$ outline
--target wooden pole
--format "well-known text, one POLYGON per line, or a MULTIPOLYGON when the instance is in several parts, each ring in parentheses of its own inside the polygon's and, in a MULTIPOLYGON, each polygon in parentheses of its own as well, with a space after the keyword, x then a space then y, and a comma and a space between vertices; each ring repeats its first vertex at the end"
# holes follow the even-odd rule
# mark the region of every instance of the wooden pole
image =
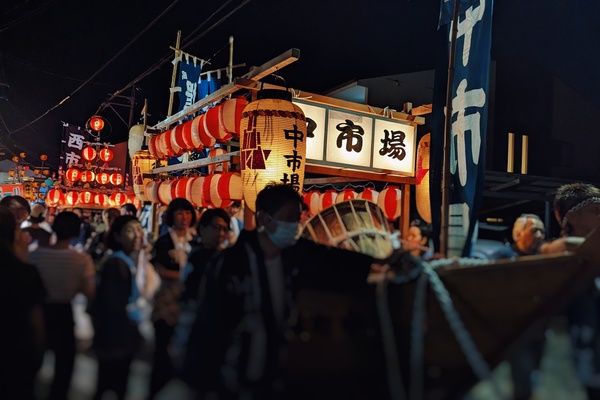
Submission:
POLYGON ((528 136, 523 134, 522 139, 522 148, 521 169, 521 174, 527 174, 528 170, 528 136))
POLYGON ((444 134, 444 152, 442 176, 442 197, 441 220, 440 243, 440 252, 447 255, 448 245, 449 209, 451 191, 450 172, 450 157, 452 134, 452 108, 453 86, 455 67, 456 40, 458 29, 458 20, 460 5, 460 1, 455 0, 454 4, 448 66, 445 109, 446 107, 444 134))
POLYGON ((508 135, 508 140, 507 161, 507 172, 509 173, 513 173, 514 171, 514 133, 509 132, 508 135))
POLYGON ((175 87, 177 76, 177 70, 179 61, 178 60, 180 55, 180 51, 181 31, 179 30, 177 34, 176 44, 174 54, 174 63, 172 77, 168 109, 167 116, 169 118, 172 114, 172 110, 173 106, 174 96, 173 88, 175 87))
POLYGON ((229 83, 232 83, 233 79, 233 60, 234 40, 233 36, 229 36, 229 71, 228 75, 229 83))

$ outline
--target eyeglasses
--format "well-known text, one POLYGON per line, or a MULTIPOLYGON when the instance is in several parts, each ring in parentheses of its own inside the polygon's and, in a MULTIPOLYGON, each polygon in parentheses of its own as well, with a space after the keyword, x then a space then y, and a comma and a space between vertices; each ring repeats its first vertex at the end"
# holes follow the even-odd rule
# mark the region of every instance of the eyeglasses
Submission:
POLYGON ((231 229, 227 226, 222 225, 218 224, 211 224, 210 226, 219 231, 222 232, 228 233, 230 230, 231 229))

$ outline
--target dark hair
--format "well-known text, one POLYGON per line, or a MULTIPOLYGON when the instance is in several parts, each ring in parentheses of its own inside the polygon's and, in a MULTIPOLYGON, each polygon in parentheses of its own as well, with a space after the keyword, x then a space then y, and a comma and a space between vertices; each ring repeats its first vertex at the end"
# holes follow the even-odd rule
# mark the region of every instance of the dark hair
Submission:
POLYGON ((227 224, 229 227, 230 221, 230 217, 224 209, 218 208, 213 209, 208 209, 204 211, 200 218, 198 225, 201 226, 207 226, 211 224, 213 219, 216 217, 222 218, 227 224))
POLYGON ((258 193, 256 200, 256 211, 264 211, 270 215, 272 215, 281 209, 285 205, 291 202, 298 203, 299 207, 302 202, 302 198, 293 186, 282 184, 271 183, 258 193))
POLYGON ((426 238, 429 239, 431 238, 432 230, 432 226, 419 219, 415 219, 410 222, 410 227, 417 227, 419 228, 421 232, 421 236, 426 238))
POLYGON ((0 252, 4 253, 5 251, 13 254, 13 249, 17 227, 16 220, 14 216, 11 211, 4 206, 0 206, 0 252))
POLYGON ((193 206, 187 199, 183 198, 176 198, 170 202, 167 208, 166 213, 166 222, 167 226, 172 227, 174 224, 174 212, 181 210, 191 211, 192 217, 191 226, 195 225, 196 221, 196 215, 195 210, 193 206))
POLYGON ((137 215, 137 209, 134 205, 130 203, 127 203, 123 205, 122 204, 121 209, 125 209, 127 213, 129 213, 134 216, 137 215))
POLYGON ((594 197, 600 197, 600 189, 591 184, 579 183, 574 183, 572 184, 566 184, 559 187, 554 198, 553 209, 557 212, 560 219, 559 224, 562 220, 565 217, 566 213, 576 205, 587 199, 594 197))
POLYGON ((68 211, 64 211, 57 214, 55 218, 53 223, 52 228, 56 235, 57 240, 66 240, 75 238, 79 236, 80 232, 81 223, 81 219, 74 212, 68 211))
POLYGON ((135 216, 129 215, 123 215, 116 217, 109 229, 108 233, 107 246, 110 250, 117 251, 122 250, 122 244, 117 240, 115 236, 121 233, 121 232, 126 225, 132 221, 140 222, 135 216))
POLYGON ((22 206, 27 209, 29 215, 30 211, 31 213, 31 208, 28 202, 25 198, 22 197, 17 195, 12 195, 14 196, 9 196, 3 197, 0 201, 0 206, 9 207, 12 201, 16 201, 17 202, 22 206))

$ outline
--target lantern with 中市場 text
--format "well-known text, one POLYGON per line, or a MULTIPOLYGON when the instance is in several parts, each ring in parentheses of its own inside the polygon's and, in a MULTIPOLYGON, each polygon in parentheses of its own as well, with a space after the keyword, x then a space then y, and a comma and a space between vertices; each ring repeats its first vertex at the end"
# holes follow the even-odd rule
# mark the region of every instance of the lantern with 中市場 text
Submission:
POLYGON ((82 157, 87 161, 93 161, 96 157, 97 153, 95 149, 92 147, 85 147, 82 151, 82 157))
POLYGON ((383 210, 384 214, 388 220, 393 221, 397 219, 401 214, 401 191, 399 187, 390 185, 381 191, 378 197, 378 206, 383 210))
POLYGON ((417 153, 416 179, 415 194, 415 199, 417 211, 423 220, 424 221, 429 224, 432 222, 429 179, 430 159, 430 138, 431 134, 427 133, 419 141, 417 153))
POLYGON ((103 161, 105 162, 109 162, 113 159, 114 155, 113 151, 107 147, 103 148, 98 152, 98 154, 99 158, 103 161))
POLYGON ((254 211, 257 194, 270 182, 287 184, 293 186, 299 193, 303 187, 306 156, 306 117, 300 108, 291 102, 291 94, 286 91, 269 89, 259 91, 257 95, 258 100, 250 103, 245 107, 241 121, 240 158, 243 193, 246 204, 250 210, 254 211))

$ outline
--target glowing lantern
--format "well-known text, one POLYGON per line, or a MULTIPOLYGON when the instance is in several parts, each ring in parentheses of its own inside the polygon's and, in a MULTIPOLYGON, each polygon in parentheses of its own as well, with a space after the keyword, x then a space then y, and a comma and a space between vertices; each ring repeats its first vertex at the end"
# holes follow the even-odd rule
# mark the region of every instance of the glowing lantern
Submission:
POLYGON ((315 215, 319 213, 320 192, 315 190, 312 190, 304 196, 303 200, 306 205, 308 206, 310 214, 315 215))
POLYGON ((430 158, 430 133, 428 133, 422 137, 418 145, 417 155, 415 199, 417 210, 422 219, 429 224, 432 223, 429 180, 430 158))
POLYGON ((65 198, 64 199, 66 204, 70 206, 74 206, 77 203, 79 196, 78 192, 70 191, 65 194, 65 198))
POLYGON ((130 198, 132 203, 138 210, 142 208, 143 204, 142 204, 141 200, 134 195, 133 194, 130 198))
POLYGON ((172 150, 173 150, 173 155, 181 155, 183 152, 182 148, 177 141, 176 132, 177 134, 178 126, 181 134, 182 132, 182 125, 179 125, 173 129, 169 131, 168 131, 164 134, 168 135, 167 142, 172 150))
POLYGON ((35 175, 39 175, 41 171, 38 169, 34 169, 34 173, 35 175))
POLYGON ((95 204, 100 206, 104 206, 107 204, 108 200, 108 196, 104 194, 100 193, 94 195, 94 202, 95 204))
POLYGON ((95 159, 97 154, 96 150, 92 147, 87 147, 82 150, 82 157, 87 161, 91 161, 95 159))
POLYGON ((80 180, 85 183, 90 183, 94 181, 96 177, 94 172, 89 170, 85 170, 87 171, 83 171, 80 176, 80 180))
POLYGON ((111 149, 107 148, 103 148, 99 151, 98 155, 101 160, 105 162, 109 162, 113 159, 114 155, 113 151, 111 149))
POLYGON ((227 132, 222 124, 221 113, 222 104, 218 104, 211 108, 205 113, 204 124, 204 128, 207 134, 215 138, 216 141, 223 142, 227 139, 231 137, 227 132))
POLYGON ((355 199, 357 197, 357 193, 352 189, 343 189, 343 191, 342 192, 337 194, 335 202, 336 204, 341 202, 355 199))
POLYGON ((50 189, 47 193, 45 201, 46 204, 51 207, 55 207, 59 205, 63 202, 64 196, 63 194, 60 190, 56 189, 50 189))
MULTIPOLYGON (((227 172, 229 168, 229 162, 225 161, 220 162, 215 164, 208 164, 208 173, 210 174, 227 172)), ((226 154, 226 150, 222 148, 217 147, 209 150, 209 157, 214 157, 220 155, 226 154)))
POLYGON ((231 204, 235 200, 241 199, 242 195, 241 184, 241 175, 234 173, 227 173, 225 174, 219 174, 209 175, 204 178, 202 193, 203 201, 214 208, 224 208, 231 204))
POLYGON ((181 139, 183 142, 185 146, 181 146, 187 151, 191 150, 195 148, 194 142, 192 138, 192 124, 193 120, 188 120, 190 121, 187 121, 182 124, 181 135, 181 139))
POLYGON ((160 158, 163 159, 169 156, 169 155, 166 143, 165 134, 163 133, 158 135, 157 134, 156 145, 157 154, 160 155, 160 158))
POLYGON ((160 159, 164 158, 163 157, 162 153, 160 153, 157 147, 157 140, 158 136, 154 136, 149 140, 148 147, 149 153, 155 158, 160 159))
POLYGON ((26 153, 22 152, 19 154, 20 157, 24 159, 25 157, 26 159, 26 153))
POLYGON ((50 171, 46 169, 44 170, 42 170, 42 174, 46 176, 50 175, 50 171))
POLYGON ((124 178, 122 174, 118 173, 112 173, 110 176, 109 180, 112 185, 118 186, 124 183, 124 178))
POLYGON ((79 202, 83 204, 90 204, 94 202, 94 195, 92 192, 88 191, 82 191, 79 195, 79 202))
POLYGON ((40 160, 42 161, 46 161, 48 158, 48 156, 44 154, 40 155, 40 160))
POLYGON ((81 176, 81 172, 79 169, 73 168, 68 168, 65 174, 66 179, 72 182, 75 182, 79 180, 81 176))
POLYGON ((110 174, 109 174, 106 172, 99 172, 96 176, 96 181, 101 185, 107 185, 110 181, 110 174))
POLYGON ((153 181, 149 178, 144 178, 143 175, 151 172, 156 161, 150 154, 149 150, 140 150, 135 153, 131 160, 132 168, 132 173, 133 189, 136 196, 143 201, 150 201, 145 194, 145 188, 147 183, 153 181))
POLYGON ((196 148, 200 149, 203 147, 211 147, 215 145, 216 139, 212 136, 207 133, 204 122, 205 120, 206 114, 202 114, 192 120, 191 132, 192 134, 192 140, 196 148))
POLYGON ((20 172, 19 170, 19 175, 21 176, 25 176, 25 170, 21 170, 20 172))
POLYGON ((179 179, 176 179, 171 187, 171 199, 180 198, 186 198, 187 200, 188 194, 188 184, 191 184, 192 177, 183 177, 179 179))
POLYGON ((203 177, 193 178, 189 188, 189 196, 188 200, 195 206, 200 207, 206 207, 207 203, 203 196, 203 186, 205 178, 203 177))
POLYGON ((16 163, 20 161, 18 156, 13 156, 12 159, 12 161, 16 163))
POLYGON ((125 193, 119 192, 116 192, 112 193, 109 199, 115 206, 120 206, 126 203, 127 201, 127 196, 125 193))
POLYGON ((9 176, 12 177, 16 176, 15 175, 15 171, 14 170, 10 170, 9 172, 9 176))
POLYGON ((175 127, 171 132, 171 141, 174 148, 178 147, 179 151, 175 153, 181 154, 186 151, 191 150, 184 138, 184 130, 185 124, 180 124, 175 127))
POLYGON ((164 204, 162 205, 167 205, 173 200, 171 192, 171 186, 176 182, 173 180, 166 180, 161 182, 158 188, 158 197, 159 203, 164 204))
POLYGON ((319 211, 322 211, 336 203, 337 194, 337 190, 327 190, 326 192, 321 194, 320 196, 319 205, 319 211))
POLYGON ((221 199, 228 200, 241 200, 243 196, 242 185, 241 180, 241 176, 239 172, 230 172, 221 174, 220 178, 217 184, 217 194, 221 199))
POLYGON ((401 214, 401 190, 396 186, 388 186, 381 191, 378 197, 378 206, 383 210, 384 214, 388 220, 393 221, 397 219, 401 214))
POLYGON ((105 124, 104 119, 98 116, 94 116, 90 118, 89 123, 90 128, 97 132, 102 130, 104 128, 105 124))
POLYGON ((147 200, 153 203, 159 203, 158 194, 158 189, 161 182, 160 181, 156 181, 150 180, 145 184, 144 193, 147 200))
POLYGON ((380 193, 373 189, 374 188, 367 187, 360 193, 357 196, 358 199, 362 199, 377 203, 379 194, 380 193))
POLYGON ((128 152, 130 157, 134 156, 135 152, 140 151, 145 141, 144 132, 144 124, 139 124, 131 127, 129 131, 128 142, 128 152))
POLYGON ((245 97, 241 96, 240 97, 229 99, 222 104, 221 113, 222 124, 227 134, 231 135, 235 137, 239 137, 241 132, 240 128, 240 124, 243 112, 248 103, 245 97))
POLYGON ((270 182, 284 183, 292 185, 296 190, 300 191, 304 182, 304 175, 306 151, 306 119, 301 109, 291 102, 291 95, 288 91, 274 90, 262 90, 257 93, 258 100, 248 104, 244 110, 241 122, 242 131, 240 145, 243 191, 245 201, 250 210, 254 211, 257 194, 270 182))

